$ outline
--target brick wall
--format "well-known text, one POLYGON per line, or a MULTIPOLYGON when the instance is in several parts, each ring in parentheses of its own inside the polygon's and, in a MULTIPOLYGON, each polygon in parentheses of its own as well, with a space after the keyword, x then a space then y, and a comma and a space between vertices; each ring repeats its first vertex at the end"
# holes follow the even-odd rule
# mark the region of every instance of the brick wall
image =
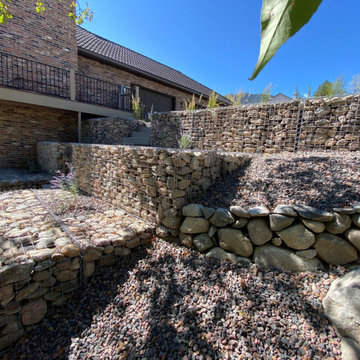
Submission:
POLYGON ((131 86, 132 84, 137 85, 159 92, 172 96, 176 98, 175 105, 176 110, 182 109, 184 103, 187 99, 191 99, 192 94, 181 91, 176 89, 128 72, 83 56, 79 56, 78 61, 79 71, 81 71, 84 75, 101 79, 113 83, 117 83, 121 85, 131 86))
POLYGON ((269 153, 283 151, 307 151, 315 149, 328 150, 360 151, 360 95, 350 95, 345 97, 328 99, 326 98, 275 104, 262 104, 250 106, 238 106, 192 111, 183 111, 154 114, 151 141, 152 146, 171 147, 178 147, 179 140, 182 134, 188 135, 191 139, 193 148, 200 149, 222 149, 226 151, 245 152, 251 153, 260 152, 269 153))
POLYGON ((22 167, 27 159, 32 160, 36 160, 36 143, 42 140, 77 141, 77 114, 74 112, 52 109, 44 107, 36 106, 4 101, 0 101, 0 106, 1 110, 0 115, 0 168, 11 167, 11 168, 22 167))
POLYGON ((35 8, 35 1, 31 0, 14 0, 7 6, 13 14, 13 19, 10 20, 7 25, 0 25, 0 51, 45 63, 54 66, 64 68, 77 68, 77 45, 75 35, 75 22, 68 17, 68 7, 72 0, 65 0, 61 2, 57 0, 48 0, 44 2, 46 7, 46 12, 42 15, 37 14, 35 8))

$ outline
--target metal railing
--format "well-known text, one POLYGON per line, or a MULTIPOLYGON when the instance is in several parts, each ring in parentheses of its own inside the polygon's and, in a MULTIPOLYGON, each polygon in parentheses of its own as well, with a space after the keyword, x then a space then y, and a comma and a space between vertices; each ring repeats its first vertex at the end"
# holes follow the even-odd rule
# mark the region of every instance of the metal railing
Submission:
POLYGON ((131 111, 131 91, 130 87, 116 84, 86 76, 80 73, 75 73, 75 78, 74 89, 70 79, 71 75, 69 70, 59 68, 32 60, 27 59, 11 54, 0 52, 0 86, 10 88, 34 92, 40 94, 59 97, 112 108, 127 111, 131 111), (75 98, 71 95, 75 93, 75 98))
POLYGON ((47 95, 65 98, 70 98, 70 72, 66 70, 13 55, 0 52, 0 86, 34 92, 47 95))
POLYGON ((75 73, 76 91, 76 100, 82 102, 93 104, 102 105, 108 107, 127 111, 131 111, 131 91, 130 87, 115 84, 105 81, 83 75, 79 73, 75 73))

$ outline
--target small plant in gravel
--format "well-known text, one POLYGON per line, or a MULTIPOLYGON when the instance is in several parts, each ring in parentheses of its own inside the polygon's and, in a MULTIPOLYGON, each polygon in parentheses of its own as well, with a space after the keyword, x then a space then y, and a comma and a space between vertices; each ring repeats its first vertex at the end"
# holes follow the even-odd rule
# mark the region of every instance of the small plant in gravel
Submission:
POLYGON ((68 168, 68 173, 66 174, 60 171, 56 171, 57 175, 53 177, 53 178, 50 182, 52 188, 56 189, 60 189, 67 193, 62 194, 61 203, 59 206, 58 212, 62 213, 67 210, 75 208, 77 199, 78 198, 79 190, 75 177, 76 175, 73 167, 71 163, 65 163, 68 168), (68 196, 70 192, 71 196, 68 196))

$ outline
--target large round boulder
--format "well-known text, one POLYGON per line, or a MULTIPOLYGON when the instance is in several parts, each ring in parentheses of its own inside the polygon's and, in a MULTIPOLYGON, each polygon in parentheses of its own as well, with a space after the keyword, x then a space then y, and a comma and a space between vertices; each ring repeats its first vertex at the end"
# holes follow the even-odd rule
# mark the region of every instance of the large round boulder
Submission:
POLYGON ((253 261, 260 266, 265 267, 274 267, 286 271, 300 272, 311 271, 315 271, 323 266, 321 262, 318 258, 309 259, 296 255, 292 250, 278 247, 271 245, 267 244, 262 246, 256 247, 254 253, 253 257, 253 261))
POLYGON ((247 225, 247 228, 250 239, 254 245, 262 245, 271 240, 272 236, 272 232, 269 226, 265 220, 266 219, 260 218, 253 218, 255 219, 251 219, 247 225))
POLYGON ((209 221, 205 219, 201 218, 193 217, 186 217, 180 228, 180 232, 187 234, 193 234, 204 233, 208 231, 211 225, 209 221))
POLYGON ((358 259, 358 255, 356 249, 347 241, 339 237, 339 236, 327 233, 321 233, 316 236, 316 241, 314 247, 317 251, 317 256, 326 263, 335 265, 340 264, 347 264, 355 261, 358 259))
POLYGON ((248 238, 244 236, 241 230, 228 228, 223 228, 218 231, 219 240, 219 244, 222 249, 227 250, 233 252, 238 255, 246 257, 250 257, 253 251, 253 246, 251 242, 248 238))
POLYGON ((346 274, 345 276, 336 280, 332 283, 328 292, 323 301, 323 305, 325 310, 325 313, 332 323, 343 337, 349 338, 355 341, 354 347, 360 349, 360 268, 346 274))
POLYGON ((315 235, 301 224, 297 224, 287 228, 278 232, 277 233, 282 240, 283 240, 288 247, 298 250, 303 250, 307 249, 314 244, 315 240, 315 235))

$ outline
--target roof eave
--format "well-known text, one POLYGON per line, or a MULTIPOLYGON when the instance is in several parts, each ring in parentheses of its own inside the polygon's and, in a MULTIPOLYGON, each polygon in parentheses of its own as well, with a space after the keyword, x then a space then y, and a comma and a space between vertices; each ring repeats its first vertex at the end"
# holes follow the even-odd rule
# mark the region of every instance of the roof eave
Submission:
MULTIPOLYGON (((136 69, 127 65, 108 58, 104 56, 82 48, 78 46, 78 54, 101 62, 106 63, 112 66, 117 67, 152 80, 156 80, 158 82, 174 88, 179 89, 188 93, 191 95, 194 94, 198 96, 202 96, 207 99, 210 97, 207 95, 172 82, 168 81, 167 80, 142 70, 136 69)), ((219 99, 223 104, 230 105, 230 100, 229 102, 219 99)))

